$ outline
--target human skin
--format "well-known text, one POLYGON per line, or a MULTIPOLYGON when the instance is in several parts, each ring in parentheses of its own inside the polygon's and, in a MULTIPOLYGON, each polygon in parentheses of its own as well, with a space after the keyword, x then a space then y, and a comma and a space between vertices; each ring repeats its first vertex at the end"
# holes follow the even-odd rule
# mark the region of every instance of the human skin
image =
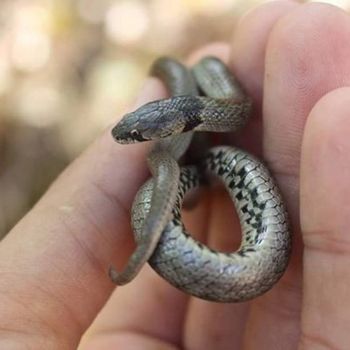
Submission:
MULTIPOLYGON (((244 16, 236 27, 232 43, 211 45, 196 52, 188 59, 190 64, 207 54, 217 55, 226 61, 254 99, 256 112, 248 126, 233 142, 262 156, 276 179, 285 198, 293 228, 294 245, 290 266, 282 279, 270 292, 248 303, 236 304, 219 304, 188 297, 165 282, 147 266, 131 284, 116 289, 106 275, 111 263, 120 269, 134 248, 129 221, 129 210, 135 193, 148 175, 145 159, 150 144, 116 145, 108 129, 76 160, 66 169, 37 204, 16 226, 0 244, 0 348, 9 350, 32 349, 79 349, 83 350, 136 349, 313 349, 348 349, 350 316, 350 237, 348 231, 350 220, 350 87, 350 19, 348 14, 338 8, 322 4, 300 4, 288 1, 280 1, 263 5, 244 16)), ((199 239, 207 241, 211 247, 226 250, 239 238, 238 224, 232 214, 232 205, 224 192, 208 192, 203 195, 197 208, 185 214, 186 223, 199 239)), ((167 95, 159 80, 148 79, 134 107, 167 95)))

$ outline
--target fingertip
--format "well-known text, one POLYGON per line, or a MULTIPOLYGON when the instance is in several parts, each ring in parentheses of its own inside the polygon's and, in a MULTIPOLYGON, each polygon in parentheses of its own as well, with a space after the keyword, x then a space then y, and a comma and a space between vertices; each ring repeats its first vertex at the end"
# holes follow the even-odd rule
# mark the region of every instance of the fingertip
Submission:
MULTIPOLYGON (((350 132, 350 117, 349 113, 350 103, 350 87, 341 87, 330 92, 323 96, 315 105, 312 109, 309 115, 306 123, 303 143, 303 147, 311 148, 314 142, 319 143, 320 138, 324 141, 335 138, 333 135, 344 136, 350 132)), ((336 141, 340 141, 338 137, 336 141)))
POLYGON ((268 41, 265 80, 266 78, 266 86, 277 85, 281 95, 285 95, 285 98, 291 98, 284 92, 291 88, 297 93, 304 93, 302 102, 306 101, 304 109, 308 113, 319 98, 329 91, 342 85, 345 77, 337 72, 349 69, 350 65, 348 58, 350 51, 350 46, 346 45, 350 32, 349 16, 344 10, 332 5, 320 3, 310 3, 297 6, 285 16, 281 17, 272 30, 268 41), (334 67, 333 75, 323 74, 334 67))
POLYGON ((272 29, 277 21, 291 11, 297 4, 291 1, 274 1, 259 6, 250 11, 241 19, 237 25, 231 42, 229 64, 231 70, 242 84, 250 97, 254 100, 255 111, 245 130, 242 130, 239 136, 235 136, 234 141, 236 145, 258 155, 262 154, 262 126, 261 109, 265 68, 265 53, 268 40, 272 29))
POLYGON ((199 61, 203 57, 212 55, 217 57, 221 59, 222 61, 227 62, 228 60, 230 48, 228 44, 224 42, 213 42, 198 49, 191 53, 187 60, 188 65, 193 65, 199 61))
MULTIPOLYGON (((286 2, 281 2, 285 7, 288 3, 294 11, 289 11, 288 15, 281 17, 271 33, 272 37, 271 40, 281 41, 281 39, 286 40, 286 47, 293 45, 299 46, 302 39, 305 34, 315 36, 320 30, 325 29, 332 35, 339 31, 336 25, 340 25, 343 23, 338 23, 339 20, 348 18, 348 13, 339 7, 330 4, 318 2, 314 2, 299 4, 293 1, 288 1, 286 2), (291 37, 291 33, 294 33, 295 37, 291 37), (305 31, 307 28, 308 32, 305 31)), ((271 3, 279 3, 279 1, 271 3)))
POLYGON ((134 103, 132 107, 134 109, 136 109, 148 102, 159 99, 164 98, 168 95, 168 93, 164 85, 160 80, 160 79, 153 77, 147 77, 139 91, 134 103))
POLYGON ((305 123, 310 112, 317 101, 328 92, 341 86, 350 85, 350 62, 348 58, 350 54, 349 36, 350 32, 350 23, 348 14, 337 7, 318 3, 310 3, 298 6, 288 14, 280 19, 272 29, 266 50, 263 111, 264 117, 264 149, 265 157, 276 173, 282 173, 298 177, 300 160, 300 151, 305 123))
POLYGON ((277 20, 288 13, 299 5, 294 1, 273 1, 260 5, 249 11, 241 18, 233 35, 231 47, 231 53, 229 61, 233 71, 237 74, 238 78, 244 81, 247 89, 252 96, 259 102, 261 99, 264 71, 266 45, 270 33, 277 20))
POLYGON ((320 99, 311 111, 307 121, 303 138, 301 164, 301 213, 305 211, 309 214, 302 217, 303 229, 307 232, 316 222, 319 227, 323 226, 324 228, 335 223, 337 215, 343 211, 338 208, 346 204, 347 199, 350 194, 348 183, 350 175, 350 117, 349 113, 350 107, 350 87, 343 87, 332 91, 320 99), (334 215, 334 220, 328 221, 329 215, 334 215), (314 210, 308 210, 308 208, 314 208, 314 210))

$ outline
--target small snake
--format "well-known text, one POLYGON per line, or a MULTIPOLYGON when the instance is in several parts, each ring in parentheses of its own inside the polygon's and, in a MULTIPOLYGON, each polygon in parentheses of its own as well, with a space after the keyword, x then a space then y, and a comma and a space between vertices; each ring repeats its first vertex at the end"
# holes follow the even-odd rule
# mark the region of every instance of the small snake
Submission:
MULTIPOLYGON (((234 131, 245 125, 251 111, 251 101, 245 94, 239 84, 221 61, 211 56, 203 59, 193 67, 192 72, 201 92, 207 96, 197 96, 194 89, 189 93, 158 101, 150 102, 134 112, 127 114, 112 131, 113 136, 119 143, 128 143, 162 139, 151 152, 149 164, 155 177, 144 184, 137 194, 132 207, 132 223, 138 247, 153 246, 147 252, 147 259, 130 259, 126 269, 120 275, 112 269, 110 275, 116 283, 121 284, 131 279, 146 260, 162 276, 178 288, 192 295, 208 300, 223 302, 238 302, 248 300, 260 295, 270 289, 282 275, 288 264, 291 247, 291 240, 286 211, 279 191, 265 166, 254 157, 243 151, 233 147, 223 146, 211 148, 198 167, 182 167, 179 176, 168 177, 162 168, 170 158, 177 163, 178 155, 171 154, 173 149, 181 148, 180 156, 186 149, 189 142, 183 148, 177 137, 189 134, 191 139, 192 131, 206 131, 223 132, 234 131), (199 185, 205 173, 213 173, 220 177, 234 202, 240 220, 242 231, 242 240, 240 248, 235 253, 225 253, 217 252, 194 240, 186 231, 181 220, 181 207, 185 192, 199 185), (158 223, 154 219, 153 208, 159 204, 155 199, 159 195, 163 201, 162 207, 167 217, 166 223, 153 239, 153 232, 145 229, 147 222, 158 223), (167 189, 176 189, 170 196, 165 192, 160 192, 156 183, 163 179, 167 189), (171 202, 171 206, 165 207, 167 201, 171 202)), ((173 81, 169 68, 174 62, 164 59, 157 63, 162 69, 161 78, 168 77, 166 82, 173 81)))
MULTIPOLYGON (((129 260, 124 270, 119 273, 111 266, 109 273, 111 278, 116 284, 121 285, 128 283, 135 277, 142 267, 149 259, 153 253, 163 231, 168 223, 172 218, 172 210, 176 203, 176 198, 179 186, 180 176, 180 169, 177 161, 186 151, 192 139, 193 132, 188 132, 158 140, 148 156, 148 164, 153 177, 153 182, 154 190, 151 196, 151 204, 150 209, 143 223, 143 238, 138 240, 137 248, 129 260)), ((198 93, 195 81, 191 73, 185 66, 173 59, 164 57, 155 61, 151 69, 151 75, 160 78, 164 83, 172 96, 191 95, 197 95, 198 93)), ((120 139, 116 132, 123 131, 122 120, 117 129, 113 129, 113 136, 124 143, 124 138, 120 139)), ((132 129, 129 134, 136 140, 140 135, 137 129, 132 129)), ((128 139, 129 144, 134 139, 128 139)))

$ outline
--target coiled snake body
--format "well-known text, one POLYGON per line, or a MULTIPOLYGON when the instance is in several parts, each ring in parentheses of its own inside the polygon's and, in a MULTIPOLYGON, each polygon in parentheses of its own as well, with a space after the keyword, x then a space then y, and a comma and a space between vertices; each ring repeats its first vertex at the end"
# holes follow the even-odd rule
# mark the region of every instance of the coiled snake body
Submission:
POLYGON ((147 260, 156 271, 176 287, 190 294, 204 299, 221 302, 237 302, 251 299, 269 290, 285 271, 290 256, 291 242, 286 211, 278 189, 265 166, 254 157, 237 148, 222 146, 211 148, 198 167, 183 167, 180 172, 176 161, 186 150, 192 135, 192 131, 212 131, 221 132, 237 130, 244 125, 250 113, 251 102, 224 64, 216 58, 209 57, 202 60, 191 70, 200 89, 206 96, 198 96, 191 74, 182 65, 170 59, 160 59, 155 63, 153 72, 164 80, 174 97, 149 103, 134 112, 127 114, 111 132, 119 143, 130 143, 162 138, 150 153, 149 164, 154 177, 143 185, 136 196, 132 209, 132 223, 138 247, 124 271, 120 274, 112 269, 109 274, 116 283, 122 284, 131 280, 147 260), (181 220, 181 205, 185 193, 200 184, 205 172, 215 174, 220 177, 235 204, 242 228, 242 241, 239 249, 232 253, 217 252, 194 240, 186 231, 181 220), (175 90, 181 82, 182 88, 175 90))

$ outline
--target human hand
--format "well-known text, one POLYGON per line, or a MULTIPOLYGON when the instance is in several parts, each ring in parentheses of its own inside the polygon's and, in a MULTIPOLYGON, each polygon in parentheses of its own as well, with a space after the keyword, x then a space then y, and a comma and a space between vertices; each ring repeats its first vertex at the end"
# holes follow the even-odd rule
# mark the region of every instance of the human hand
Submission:
MULTIPOLYGON (((350 157, 349 121, 350 89, 345 87, 350 81, 350 23, 348 15, 337 8, 319 4, 300 5, 290 1, 280 1, 261 6, 244 17, 238 25, 231 46, 216 44, 199 51, 190 58, 190 64, 206 54, 214 54, 227 61, 254 99, 257 113, 234 144, 263 156, 283 192, 293 224, 294 246, 291 264, 281 281, 268 293, 252 302, 240 304, 216 304, 189 297, 175 289, 146 267, 132 283, 113 292, 114 286, 106 276, 110 263, 120 269, 133 250, 129 219, 129 209, 135 193, 147 176, 145 158, 149 144, 117 145, 107 131, 61 175, 30 213, 26 215, 0 244, 0 330, 0 349, 76 349, 84 333, 108 299, 107 303, 83 339, 79 348, 83 350, 100 349, 296 349, 347 349, 350 342, 348 331, 350 316, 348 296, 350 292, 350 239, 346 236, 348 228, 350 157)), ((232 205, 226 195, 217 192, 206 194, 194 212, 186 215, 186 224, 201 240, 206 236, 210 246, 226 250, 236 223, 232 218, 232 205)), ((150 79, 140 96, 137 105, 166 96, 159 81, 150 79)))

